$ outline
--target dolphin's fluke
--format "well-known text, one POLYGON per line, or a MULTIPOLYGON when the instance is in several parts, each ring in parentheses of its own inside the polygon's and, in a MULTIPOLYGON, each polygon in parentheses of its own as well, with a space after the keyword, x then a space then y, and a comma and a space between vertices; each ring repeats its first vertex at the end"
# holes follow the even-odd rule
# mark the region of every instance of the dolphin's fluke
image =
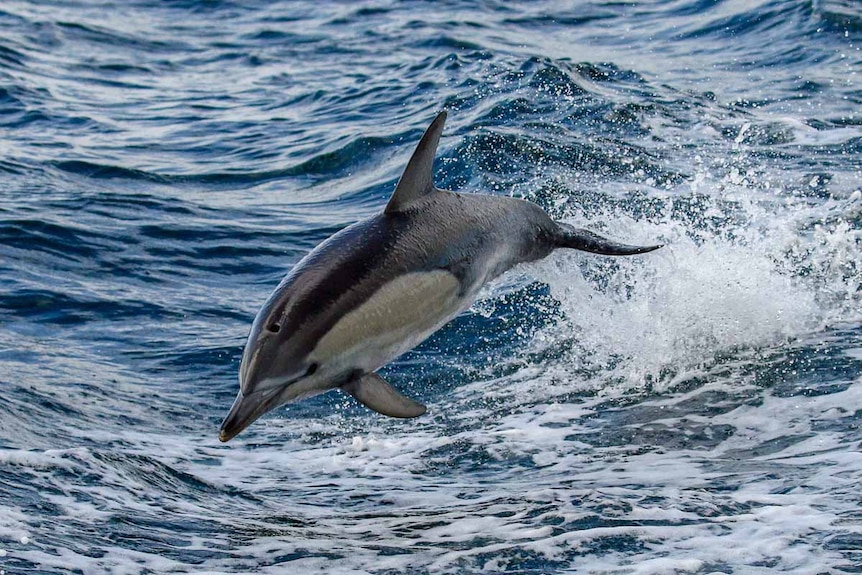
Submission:
POLYGON ((603 237, 588 230, 575 228, 568 224, 558 222, 559 232, 555 240, 556 247, 571 248, 603 255, 632 255, 650 252, 662 247, 662 245, 640 246, 626 245, 603 237))
POLYGON ((387 214, 401 211, 421 197, 434 191, 433 175, 432 171, 435 155, 444 126, 447 115, 446 111, 441 111, 425 132, 407 165, 384 211, 387 214))
POLYGON ((369 373, 342 386, 343 390, 351 395, 360 403, 377 412, 391 417, 406 418, 418 417, 426 412, 425 406, 401 394, 380 376, 375 373, 369 373))

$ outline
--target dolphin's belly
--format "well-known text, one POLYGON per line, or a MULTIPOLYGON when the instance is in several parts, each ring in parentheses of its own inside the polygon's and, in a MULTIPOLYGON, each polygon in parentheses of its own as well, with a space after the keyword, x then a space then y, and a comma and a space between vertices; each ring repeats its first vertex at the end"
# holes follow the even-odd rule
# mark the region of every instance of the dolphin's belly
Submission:
POLYGON ((425 272, 415 272, 402 275, 385 284, 360 305, 343 316, 319 340, 309 356, 311 360, 322 364, 335 365, 350 369, 375 370, 418 344, 464 309, 470 302, 460 295, 461 287, 459 279, 445 269, 425 272))

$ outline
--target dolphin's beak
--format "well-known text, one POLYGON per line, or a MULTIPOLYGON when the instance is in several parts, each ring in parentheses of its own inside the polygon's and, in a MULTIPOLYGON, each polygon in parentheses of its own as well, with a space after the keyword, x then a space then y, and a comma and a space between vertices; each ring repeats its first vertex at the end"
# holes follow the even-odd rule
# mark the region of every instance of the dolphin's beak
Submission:
POLYGON ((258 418, 278 405, 280 390, 271 390, 254 392, 245 397, 240 390, 228 414, 222 422, 219 433, 219 441, 227 442, 242 431, 258 418))

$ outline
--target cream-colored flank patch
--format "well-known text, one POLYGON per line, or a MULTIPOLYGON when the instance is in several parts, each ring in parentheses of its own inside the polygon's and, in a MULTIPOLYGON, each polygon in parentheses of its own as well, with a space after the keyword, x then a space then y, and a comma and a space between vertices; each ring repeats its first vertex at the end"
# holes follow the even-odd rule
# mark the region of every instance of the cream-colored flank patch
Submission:
POLYGON ((325 362, 342 355, 344 360, 358 352, 369 357, 355 358, 367 362, 382 364, 418 344, 460 310, 461 299, 457 297, 460 287, 458 279, 448 271, 437 270, 429 272, 410 273, 399 277, 383 286, 359 307, 344 316, 320 340, 310 355, 313 361, 325 362))

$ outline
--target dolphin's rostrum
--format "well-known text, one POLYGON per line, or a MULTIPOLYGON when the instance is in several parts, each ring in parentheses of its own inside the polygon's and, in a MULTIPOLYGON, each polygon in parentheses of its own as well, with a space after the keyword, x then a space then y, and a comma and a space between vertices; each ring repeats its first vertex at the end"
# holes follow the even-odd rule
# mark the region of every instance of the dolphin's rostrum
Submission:
POLYGON ((384 211, 348 227, 321 243, 292 269, 264 304, 253 323, 239 368, 240 391, 220 429, 219 440, 228 441, 261 415, 285 403, 338 387, 372 410, 394 417, 417 417, 427 408, 397 391, 373 371, 413 348, 469 306, 483 285, 517 264, 541 259, 557 248, 572 248, 605 255, 643 254, 661 246, 625 246, 584 230, 554 221, 535 203, 509 197, 455 193, 434 188, 432 166, 447 114, 441 111, 422 137, 384 211))

